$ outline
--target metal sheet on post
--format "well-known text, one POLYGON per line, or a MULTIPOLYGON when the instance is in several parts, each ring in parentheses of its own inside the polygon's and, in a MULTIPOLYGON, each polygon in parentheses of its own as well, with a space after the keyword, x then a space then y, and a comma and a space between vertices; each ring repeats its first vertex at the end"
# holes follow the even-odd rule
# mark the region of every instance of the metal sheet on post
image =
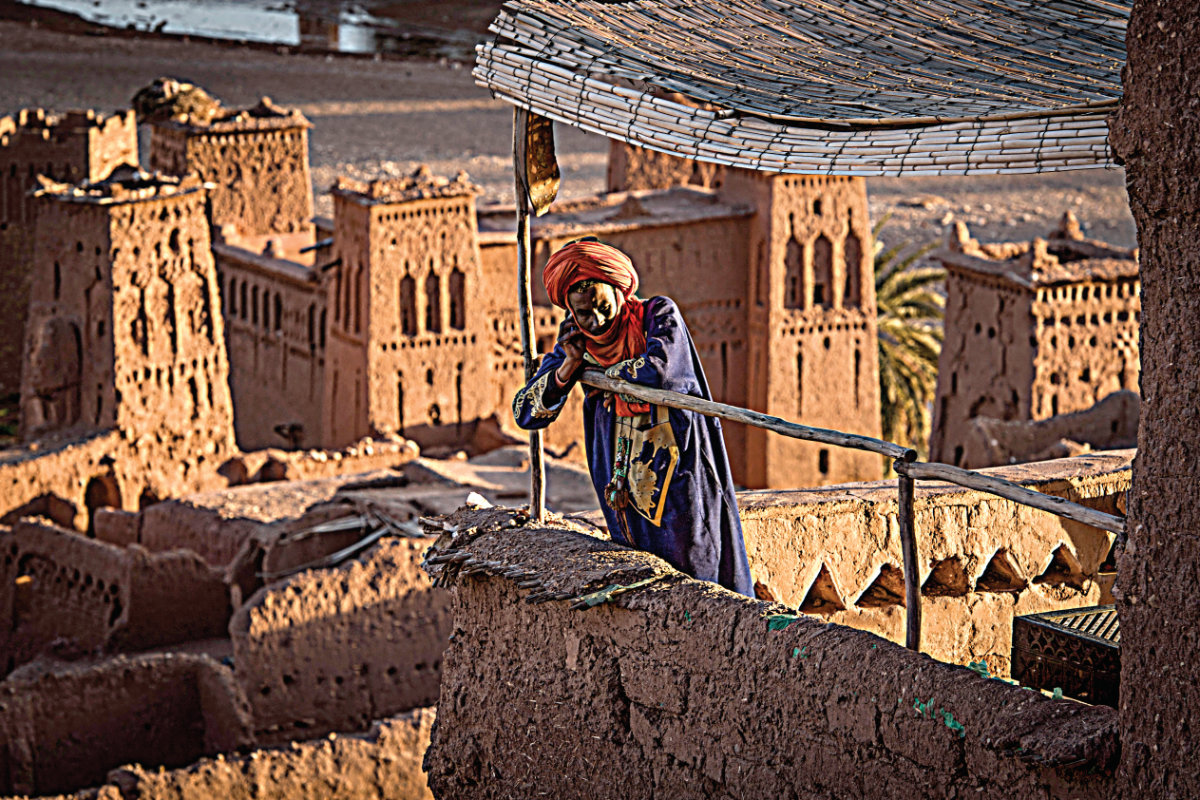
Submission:
MULTIPOLYGON (((552 120, 517 107, 515 119, 514 143, 518 192, 523 194, 534 210, 535 216, 543 216, 556 198, 561 180, 560 171, 557 163, 552 120)), ((518 209, 524 203, 518 197, 518 209)))
MULTIPOLYGON (((518 317, 526 383, 532 378, 536 370, 533 348, 531 282, 531 241, 529 211, 531 205, 538 216, 546 212, 557 194, 560 176, 554 150, 553 129, 550 120, 517 107, 514 113, 513 144, 514 169, 517 215, 518 317)), ((540 431, 530 431, 530 515, 537 522, 545 519, 545 486, 542 435, 540 431)))

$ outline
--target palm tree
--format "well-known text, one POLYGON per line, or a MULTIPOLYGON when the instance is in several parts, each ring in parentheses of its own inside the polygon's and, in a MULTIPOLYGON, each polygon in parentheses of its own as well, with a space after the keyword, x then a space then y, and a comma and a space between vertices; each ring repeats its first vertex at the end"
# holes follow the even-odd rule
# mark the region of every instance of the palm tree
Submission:
MULTIPOLYGON (((930 407, 935 394, 938 360, 943 339, 944 297, 935 289, 945 278, 945 271, 941 268, 912 266, 937 245, 932 242, 912 250, 908 241, 885 249, 877 238, 874 266, 876 298, 878 310, 878 347, 882 434, 884 439, 915 448, 922 454, 926 451, 931 427, 930 407)), ((889 217, 885 217, 874 227, 876 238, 889 217)))

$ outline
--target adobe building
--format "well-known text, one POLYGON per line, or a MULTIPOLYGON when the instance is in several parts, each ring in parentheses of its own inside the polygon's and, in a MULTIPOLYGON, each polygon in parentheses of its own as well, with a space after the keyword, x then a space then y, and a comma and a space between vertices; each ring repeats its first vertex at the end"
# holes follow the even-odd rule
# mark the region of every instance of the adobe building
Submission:
MULTIPOLYGON (((451 181, 420 170, 404 179, 364 183, 342 179, 333 187, 335 219, 310 224, 311 200, 284 203, 260 187, 290 186, 281 195, 299 199, 308 183, 306 120, 263 101, 255 110, 221 110, 207 123, 184 116, 153 124, 152 164, 178 172, 192 170, 227 188, 214 190, 213 221, 219 241, 214 245, 224 302, 237 440, 241 447, 340 447, 366 436, 402 436, 430 449, 469 447, 481 421, 497 418, 509 425, 511 399, 523 382, 516 301, 516 247, 512 208, 479 209, 465 174, 451 181), (244 172, 247 158, 261 164, 244 172)), ((539 266, 565 241, 594 234, 629 253, 640 271, 643 296, 671 295, 686 315, 716 399, 811 424, 879 434, 874 298, 869 259, 871 237, 862 180, 769 176, 693 165, 690 161, 614 147, 608 194, 558 205, 533 225, 534 261, 539 266)), ((878 458, 791 441, 748 441, 740 425, 725 428, 736 481, 746 486, 771 487, 826 484, 879 477, 878 458)), ((534 332, 540 353, 552 349, 563 312, 552 308, 535 280, 534 332)), ((561 450, 582 441, 579 398, 547 433, 548 446, 561 450)))
POLYGON ((488 357, 479 344, 486 323, 478 309, 480 261, 476 230, 475 190, 462 172, 453 182, 420 173, 405 179, 364 183, 342 179, 333 187, 335 268, 331 269, 325 398, 327 443, 349 442, 374 431, 394 432, 429 443, 462 441, 470 431, 463 428, 497 410, 488 404, 488 357))
POLYGON ((277 107, 269 98, 263 97, 257 106, 246 109, 219 109, 209 120, 183 115, 153 122, 152 127, 149 169, 173 175, 198 174, 203 181, 212 183, 212 225, 220 232, 229 224, 242 236, 312 236, 313 199, 308 154, 308 130, 311 126, 300 112, 277 107))
MULTIPOLYGON (((751 220, 746 271, 750 283, 746 294, 748 357, 747 407, 817 427, 835 428, 875 437, 880 435, 876 316, 873 273, 868 255, 873 248, 863 179, 773 175, 728 169, 722 192, 752 200, 757 212, 751 220)), ((870 453, 786 439, 755 428, 747 430, 745 485, 755 487, 809 486, 879 478, 880 460, 870 453)))
POLYGON ((31 194, 38 186, 37 175, 71 183, 100 180, 119 164, 137 164, 136 123, 132 112, 128 111, 105 115, 89 110, 56 115, 39 108, 22 110, 14 116, 0 117, 0 398, 15 394, 21 389, 22 355, 31 276, 34 210, 35 202, 31 194))
MULTIPOLYGON (((39 192, 33 246, 34 255, 21 396, 22 439, 38 442, 30 455, 49 450, 48 443, 61 442, 94 449, 100 474, 88 482, 84 500, 90 512, 100 506, 123 506, 122 494, 142 497, 142 504, 178 493, 180 476, 202 465, 215 476, 218 465, 235 453, 221 307, 205 212, 206 197, 200 180, 153 177, 129 167, 116 169, 106 180, 73 186, 46 181, 39 192), (94 444, 114 434, 121 446, 94 444)), ((73 478, 44 467, 36 485, 73 478)), ((72 498, 77 487, 64 486, 58 496, 72 498)), ((76 452, 77 470, 92 460, 76 452)))
MULTIPOLYGON (((957 223, 948 238, 947 247, 935 255, 947 270, 944 344, 940 355, 930 452, 930 459, 967 467, 989 466, 984 448, 971 446, 975 418, 1009 421, 1041 420, 1090 409, 1114 391, 1138 391, 1140 294, 1137 252, 1086 239, 1070 212, 1046 239, 1023 243, 982 244, 971 238, 964 223, 957 223)), ((1114 436, 1136 425, 1136 404, 1126 404, 1133 414, 1131 423, 1105 419, 1114 436)), ((1107 447, 1100 430, 1096 446, 1107 447)))

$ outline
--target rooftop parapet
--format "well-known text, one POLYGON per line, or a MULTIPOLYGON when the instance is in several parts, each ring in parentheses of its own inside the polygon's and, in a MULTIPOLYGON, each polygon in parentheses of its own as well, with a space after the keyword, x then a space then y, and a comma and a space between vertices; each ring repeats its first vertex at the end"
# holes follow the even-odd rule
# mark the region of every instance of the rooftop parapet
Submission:
POLYGON ((50 197, 61 201, 104 205, 136 202, 192 193, 204 187, 203 182, 195 174, 179 178, 158 173, 152 174, 131 166, 121 166, 113 170, 108 177, 100 181, 88 181, 78 184, 59 183, 44 177, 38 177, 41 187, 34 193, 39 197, 50 197))
POLYGON ((1085 281, 1112 281, 1138 277, 1138 249, 1119 248, 1100 241, 1085 238, 1074 212, 1067 211, 1063 216, 1058 227, 1048 233, 1046 238, 1037 238, 1029 242, 983 244, 972 238, 965 223, 957 221, 948 233, 945 247, 932 255, 947 267, 1002 278, 1027 288, 1085 281))
POLYGON ((246 109, 228 109, 217 107, 211 117, 207 118, 191 114, 156 122, 162 126, 198 133, 236 133, 305 128, 312 128, 311 124, 299 110, 287 109, 277 105, 269 97, 263 96, 257 105, 246 109))
POLYGON ((108 114, 89 109, 57 113, 41 108, 28 108, 19 111, 14 115, 0 116, 0 146, 8 146, 10 137, 31 136, 46 139, 90 129, 97 129, 104 131, 111 127, 129 124, 132 111, 118 111, 108 114))
POLYGON ((341 196, 364 205, 377 205, 401 203, 422 199, 450 198, 475 195, 480 192, 479 187, 471 182, 466 171, 459 171, 453 179, 434 175, 426 165, 421 165, 406 177, 391 179, 378 179, 366 182, 340 175, 330 190, 332 194, 341 196))
POLYGON ((227 133, 312 127, 307 119, 297 110, 284 109, 264 95, 255 107, 245 109, 226 109, 221 102, 197 85, 168 78, 159 78, 137 92, 131 100, 131 104, 138 115, 139 121, 192 132, 207 133, 227 133))

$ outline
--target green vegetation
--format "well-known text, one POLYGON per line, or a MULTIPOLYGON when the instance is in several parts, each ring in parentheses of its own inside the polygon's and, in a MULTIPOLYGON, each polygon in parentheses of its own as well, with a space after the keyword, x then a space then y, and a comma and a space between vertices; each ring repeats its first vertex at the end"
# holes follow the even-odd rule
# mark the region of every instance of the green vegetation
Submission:
POLYGON ((0 405, 0 440, 4 439, 8 439, 16 437, 18 429, 18 417, 15 402, 12 406, 0 405))
MULTIPOLYGON (((874 264, 876 299, 878 311, 878 346, 882 436, 886 440, 915 448, 922 456, 926 453, 931 426, 930 406, 935 394, 938 362, 943 336, 942 329, 944 298, 936 289, 945 279, 945 270, 938 268, 913 266, 937 244, 929 243, 914 249, 908 241, 885 249, 878 244, 874 264)), ((875 226, 876 237, 889 217, 885 217, 875 226)))

